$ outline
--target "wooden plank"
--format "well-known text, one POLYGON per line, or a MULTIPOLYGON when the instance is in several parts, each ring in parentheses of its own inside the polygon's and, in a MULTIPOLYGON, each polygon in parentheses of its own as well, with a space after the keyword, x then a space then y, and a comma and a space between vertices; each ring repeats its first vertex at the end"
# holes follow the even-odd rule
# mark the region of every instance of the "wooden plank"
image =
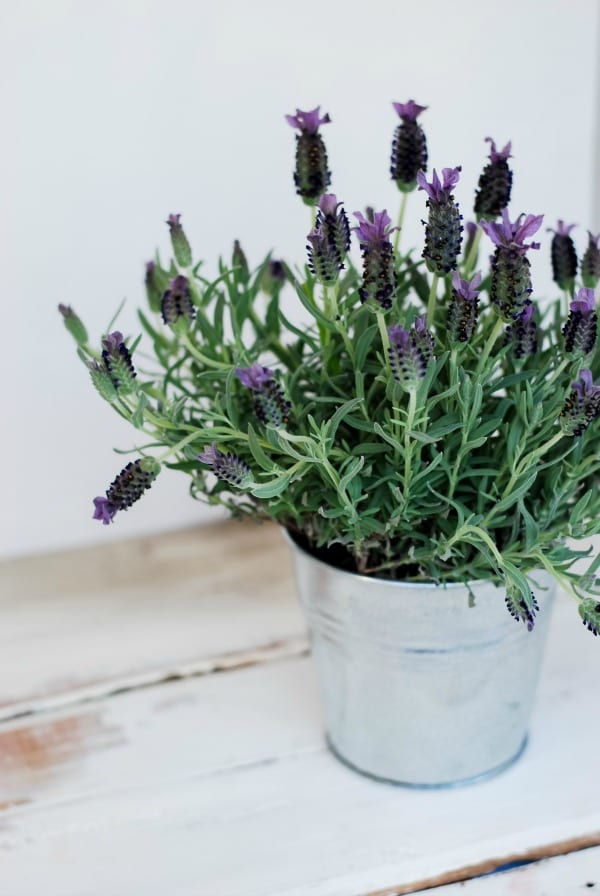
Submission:
POLYGON ((552 858, 509 871, 438 888, 427 891, 432 896, 583 896, 586 892, 593 896, 600 891, 600 846, 552 858))
POLYGON ((304 625, 296 599, 287 546, 275 525, 226 523, 79 550, 8 561, 0 565, 0 718, 143 684, 171 676, 206 671, 219 664, 221 655, 241 654, 236 660, 243 664, 257 649, 281 652, 289 640, 291 654, 303 648, 304 625))
POLYGON ((0 802, 0 881, 9 896, 35 896, 50 884, 62 896, 132 896, 200 896, 362 896, 380 891, 390 894, 414 892, 433 879, 443 884, 461 869, 532 853, 579 838, 600 843, 600 786, 596 760, 600 731, 597 697, 598 643, 577 622, 571 605, 564 599, 555 610, 548 658, 529 747, 519 764, 495 779, 474 787, 442 791, 413 791, 375 783, 348 770, 324 750, 312 667, 308 659, 289 659, 143 689, 54 713, 13 721, 0 726, 0 802))

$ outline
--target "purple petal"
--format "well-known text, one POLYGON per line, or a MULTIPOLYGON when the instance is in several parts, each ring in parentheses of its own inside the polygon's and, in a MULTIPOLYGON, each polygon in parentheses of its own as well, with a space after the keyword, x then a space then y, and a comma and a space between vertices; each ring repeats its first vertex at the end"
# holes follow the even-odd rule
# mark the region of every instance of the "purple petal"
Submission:
POLYGON ((115 331, 107 336, 102 340, 102 342, 106 351, 110 352, 119 348, 119 347, 124 341, 122 332, 115 331))
POLYGON ((404 121, 415 121, 420 114, 429 107, 419 105, 414 100, 410 100, 406 103, 393 102, 392 104, 399 117, 404 121))
POLYGON ((515 242, 523 244, 525 238, 529 237, 536 233, 540 228, 543 221, 544 215, 530 215, 532 214, 526 216, 524 222, 520 223, 520 216, 517 223, 518 225, 515 235, 515 242))
POLYGON ((584 314, 588 314, 595 309, 595 293, 593 289, 582 287, 578 292, 574 299, 570 304, 570 310, 584 314))
POLYGON ((101 520, 105 526, 111 523, 116 513, 116 509, 112 507, 107 498, 102 496, 98 496, 93 499, 95 510, 94 509, 93 519, 101 520))
POLYGON ((328 193, 322 195, 319 203, 319 208, 324 214, 335 215, 338 207, 341 203, 338 202, 335 194, 326 194, 328 193))
POLYGON ((235 372, 242 384, 247 387, 255 391, 259 391, 262 387, 273 379, 275 375, 273 371, 256 362, 247 368, 236 368, 235 372))
POLYGON ((320 115, 320 105, 314 109, 309 111, 303 111, 297 108, 295 116, 286 115, 286 121, 291 126, 309 134, 313 134, 317 133, 318 129, 321 124, 329 123, 331 121, 330 116, 326 113, 322 118, 320 115))
POLYGON ((486 137, 485 141, 490 143, 490 161, 494 164, 502 160, 507 160, 511 154, 511 140, 500 150, 497 149, 495 142, 491 137, 486 137))
POLYGON ((197 456, 200 461, 207 464, 212 466, 219 459, 220 453, 216 447, 216 443, 211 444, 213 445, 208 446, 202 453, 197 456))

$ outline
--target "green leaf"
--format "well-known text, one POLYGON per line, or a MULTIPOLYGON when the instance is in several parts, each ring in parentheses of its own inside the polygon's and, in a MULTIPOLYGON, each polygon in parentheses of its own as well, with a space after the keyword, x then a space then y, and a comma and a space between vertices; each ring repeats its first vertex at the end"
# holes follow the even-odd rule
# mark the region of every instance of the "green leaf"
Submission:
POLYGON ((290 483, 295 473, 297 473, 297 469, 292 468, 283 472, 273 479, 267 482, 251 486, 249 490, 256 498, 265 499, 280 496, 290 483))
POLYGON ((272 473, 276 465, 271 459, 269 459, 260 445, 258 438, 250 422, 248 425, 248 445, 251 452, 258 465, 267 472, 272 473))
POLYGON ((131 417, 131 423, 138 429, 142 428, 144 423, 144 412, 150 403, 147 396, 143 391, 140 392, 136 408, 131 417))

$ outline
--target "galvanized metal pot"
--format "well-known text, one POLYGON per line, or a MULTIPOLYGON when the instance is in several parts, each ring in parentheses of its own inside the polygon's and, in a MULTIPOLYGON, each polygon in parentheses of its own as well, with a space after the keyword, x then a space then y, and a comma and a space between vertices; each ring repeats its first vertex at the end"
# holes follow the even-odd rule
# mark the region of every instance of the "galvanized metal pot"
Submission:
POLYGON ((288 536, 294 559, 299 594, 309 627, 329 746, 338 757, 359 772, 394 783, 420 787, 439 787, 474 782, 504 770, 519 757, 525 746, 554 593, 554 581, 543 571, 532 576, 540 610, 533 633, 511 618, 505 607, 503 590, 484 580, 470 585, 476 604, 469 606, 469 589, 463 585, 414 584, 366 577, 331 567, 301 548, 288 536))

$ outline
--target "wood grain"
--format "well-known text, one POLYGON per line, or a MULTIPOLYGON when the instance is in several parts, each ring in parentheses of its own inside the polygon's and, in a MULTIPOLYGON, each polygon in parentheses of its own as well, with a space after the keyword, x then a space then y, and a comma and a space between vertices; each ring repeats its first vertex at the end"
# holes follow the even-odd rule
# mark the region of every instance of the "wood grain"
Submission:
POLYGON ((200 673, 219 668, 219 658, 225 654, 242 663, 256 650, 281 652, 290 640, 290 654, 296 653, 305 629, 297 604, 288 549, 275 525, 225 523, 80 550, 13 560, 0 564, 0 719, 147 684, 175 676, 200 673))

